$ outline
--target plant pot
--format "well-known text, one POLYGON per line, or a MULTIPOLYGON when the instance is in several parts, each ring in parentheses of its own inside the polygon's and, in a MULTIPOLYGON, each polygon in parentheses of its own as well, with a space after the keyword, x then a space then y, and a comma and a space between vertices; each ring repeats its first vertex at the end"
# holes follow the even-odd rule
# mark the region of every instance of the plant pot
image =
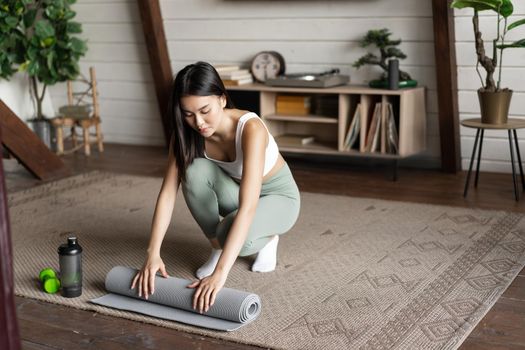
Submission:
POLYGON ((56 151, 56 141, 55 130, 51 125, 48 119, 31 119, 27 122, 31 124, 33 130, 35 133, 50 150, 56 151))
POLYGON ((482 123, 491 124, 506 124, 508 119, 508 113, 513 90, 503 90, 505 91, 493 92, 484 92, 478 91, 478 95, 480 103, 481 115, 482 123))

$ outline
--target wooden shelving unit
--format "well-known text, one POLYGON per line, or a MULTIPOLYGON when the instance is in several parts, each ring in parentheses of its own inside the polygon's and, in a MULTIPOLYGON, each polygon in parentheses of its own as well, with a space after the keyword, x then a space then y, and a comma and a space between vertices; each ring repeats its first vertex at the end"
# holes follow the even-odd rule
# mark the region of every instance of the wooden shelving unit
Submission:
MULTIPOLYGON (((366 86, 349 85, 323 89, 315 88, 299 88, 273 87, 260 84, 251 84, 246 85, 226 87, 232 91, 251 91, 259 93, 260 105, 260 114, 274 137, 287 134, 306 134, 315 136, 315 142, 309 144, 297 146, 279 146, 282 152, 310 154, 322 154, 371 157, 390 159, 398 159, 407 157, 424 151, 426 147, 426 126, 425 87, 419 87, 395 90, 373 89, 366 86), (397 154, 391 154, 384 151, 366 152, 366 137, 373 109, 379 101, 384 107, 386 102, 392 103, 395 118, 399 141, 397 154), (332 116, 311 114, 307 115, 281 115, 276 113, 276 97, 280 94, 292 94, 312 96, 322 95, 326 98, 333 98, 337 105, 337 115, 332 116), (345 149, 344 142, 350 123, 359 105, 360 111, 360 132, 359 141, 354 149, 345 149)), ((386 108, 382 108, 381 113, 386 113, 386 108)))

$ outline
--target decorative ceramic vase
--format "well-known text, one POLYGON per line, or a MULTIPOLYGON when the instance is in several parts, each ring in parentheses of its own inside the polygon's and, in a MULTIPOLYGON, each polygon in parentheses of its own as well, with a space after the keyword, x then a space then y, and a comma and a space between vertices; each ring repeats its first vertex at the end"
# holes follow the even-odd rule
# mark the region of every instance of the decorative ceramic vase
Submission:
POLYGON ((491 124, 506 124, 508 119, 508 113, 513 90, 503 90, 505 91, 493 92, 482 92, 478 91, 478 95, 480 103, 481 115, 482 123, 491 124))

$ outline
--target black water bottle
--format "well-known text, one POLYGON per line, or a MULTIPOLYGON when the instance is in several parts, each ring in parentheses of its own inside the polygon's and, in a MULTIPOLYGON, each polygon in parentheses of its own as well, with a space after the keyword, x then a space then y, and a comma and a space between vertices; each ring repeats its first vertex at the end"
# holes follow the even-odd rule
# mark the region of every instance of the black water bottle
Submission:
POLYGON ((82 248, 78 243, 76 237, 68 237, 68 243, 60 245, 58 249, 60 270, 60 277, 62 289, 62 296, 69 298, 77 297, 82 294, 82 248))
POLYGON ((388 79, 389 89, 393 90, 397 90, 399 87, 399 60, 395 59, 390 59, 388 63, 388 79))

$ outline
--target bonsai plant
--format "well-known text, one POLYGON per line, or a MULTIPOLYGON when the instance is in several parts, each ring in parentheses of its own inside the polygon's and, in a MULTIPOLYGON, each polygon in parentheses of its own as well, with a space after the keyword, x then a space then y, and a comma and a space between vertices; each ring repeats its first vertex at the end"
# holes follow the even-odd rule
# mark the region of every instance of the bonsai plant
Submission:
MULTIPOLYGON (((390 37, 392 34, 387 28, 377 30, 369 30, 359 43, 361 47, 365 48, 373 44, 379 49, 380 57, 370 52, 358 59, 353 65, 357 69, 365 65, 376 65, 382 68, 384 72, 378 80, 373 80, 368 84, 372 87, 387 87, 388 83, 388 59, 404 59, 407 57, 397 46, 401 44, 401 40, 391 40, 390 37)), ((410 75, 406 72, 399 70, 399 87, 416 86, 417 82, 413 80, 410 75)))
POLYGON ((35 117, 34 121, 41 122, 46 120, 42 112, 42 104, 47 87, 56 83, 74 79, 79 73, 78 61, 86 52, 86 43, 74 35, 82 32, 81 24, 72 20, 76 14, 70 7, 76 0, 6 0, 0 6, 0 77, 7 79, 17 71, 26 71, 30 79, 29 86, 36 105, 35 117))
POLYGON ((453 0, 450 6, 458 9, 471 8, 475 11, 472 18, 475 41, 475 48, 477 56, 476 70, 479 76, 481 83, 481 88, 478 89, 478 95, 480 102, 481 115, 483 123, 499 124, 506 123, 512 94, 512 90, 501 87, 501 75, 504 49, 513 48, 525 48, 525 38, 509 43, 505 43, 505 37, 508 32, 521 25, 525 24, 525 19, 518 20, 508 25, 508 20, 513 12, 513 5, 511 0, 453 0), (492 41, 492 57, 487 56, 482 35, 479 28, 479 22, 478 13, 481 11, 494 11, 497 15, 496 20, 494 24, 497 30, 497 36, 492 41), (480 64, 485 69, 486 73, 485 79, 483 79, 479 69, 480 64), (493 77, 498 69, 497 76, 497 80, 493 77))

